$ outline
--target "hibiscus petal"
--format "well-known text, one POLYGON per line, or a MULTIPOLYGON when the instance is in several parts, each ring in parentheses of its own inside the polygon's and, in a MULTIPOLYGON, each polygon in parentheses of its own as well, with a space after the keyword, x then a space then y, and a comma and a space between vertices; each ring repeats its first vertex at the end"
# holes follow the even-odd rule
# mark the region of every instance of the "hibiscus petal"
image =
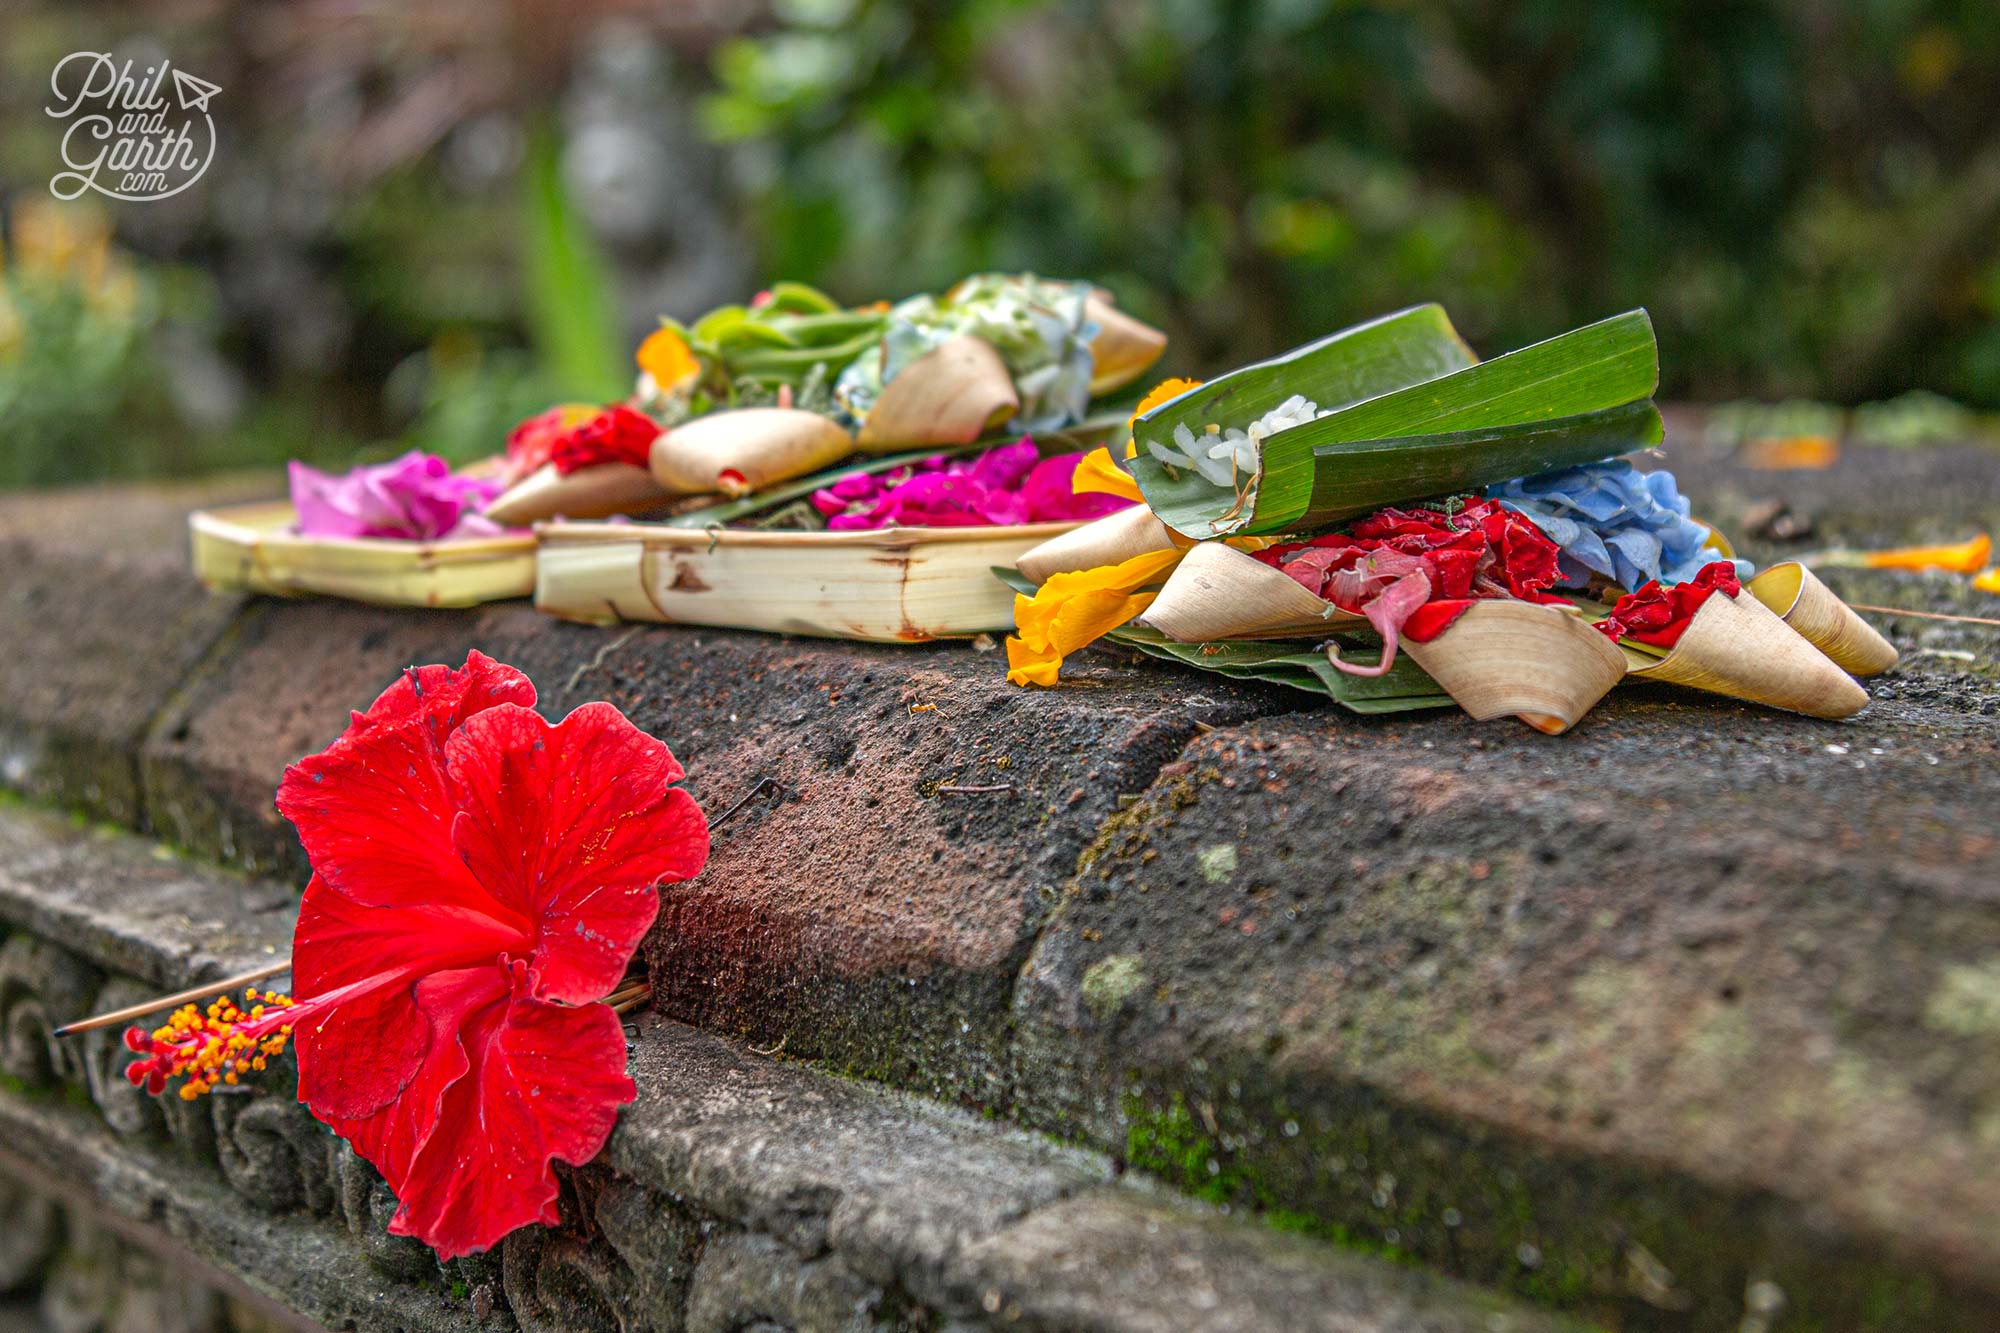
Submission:
POLYGON ((411 989, 423 975, 491 961, 505 953, 526 953, 534 939, 524 920, 509 924, 449 902, 422 902, 393 906, 363 906, 315 876, 307 885, 293 942, 295 996, 305 1002, 344 988, 363 988, 354 999, 336 1002, 298 1026, 293 1037, 300 1052, 300 1097, 324 1116, 368 1116, 396 1097, 414 1074, 426 1048, 423 1023, 417 1022, 411 989))
POLYGON ((462 1036, 469 1069, 445 1089, 433 1130, 415 1152, 400 1180, 389 1181, 404 1202, 388 1227, 392 1233, 419 1237, 446 1260, 489 1248, 521 1225, 558 1222, 557 1183, 550 1162, 586 1163, 599 1152, 615 1124, 619 1108, 635 1099, 636 1087, 625 1071, 627 1047, 617 1014, 601 1003, 575 1008, 545 1003, 531 996, 524 966, 515 964, 512 998, 501 1020, 472 1024, 462 1036))
POLYGON ((299 1064, 298 1099, 310 1107, 315 1115, 331 1124, 340 1119, 372 1115, 400 1099, 423 1064, 430 1039, 411 998, 412 983, 407 981, 328 1008, 294 1029, 291 1042, 299 1064))
POLYGON ((537 697, 533 683, 520 671, 472 649, 462 669, 436 664, 408 669, 378 695, 366 711, 355 714, 340 740, 352 739, 372 727, 419 719, 441 751, 446 738, 468 717, 504 702, 533 707, 537 697))
POLYGON ((376 907, 435 900, 479 909, 491 898, 459 860, 449 836, 455 808, 445 787, 443 756, 444 741, 468 718, 504 702, 512 706, 534 702, 534 689, 522 674, 474 651, 461 671, 435 665, 407 672, 351 723, 334 745, 287 768, 277 795, 277 808, 296 828, 316 873, 356 902, 376 907))
MULTIPOLYGON (((414 1037, 419 1053, 405 1077, 401 1095, 362 1114, 349 1115, 341 1109, 345 1101, 326 1094, 334 1061, 350 1062, 366 1057, 370 1031, 352 1032, 342 1018, 329 1024, 324 1037, 308 1042, 306 1027, 294 1032, 300 1067, 300 1100, 376 1167, 399 1198, 406 1198, 412 1164, 440 1126, 445 1095, 473 1066, 468 1052, 489 1044, 504 1020, 512 991, 509 969, 490 965, 438 973, 396 990, 391 998, 400 1009, 403 1029, 414 1037)), ((480 1134, 479 1124, 453 1124, 454 1139, 480 1134)))
POLYGON ((616 985, 659 908, 655 884, 684 880, 699 872, 708 854, 707 824, 691 797, 670 785, 685 775, 666 745, 637 728, 609 703, 584 704, 554 727, 529 709, 503 705, 469 719, 447 744, 449 777, 462 810, 452 835, 466 863, 492 894, 535 923, 534 992, 540 998, 579 1004, 602 997, 616 985))

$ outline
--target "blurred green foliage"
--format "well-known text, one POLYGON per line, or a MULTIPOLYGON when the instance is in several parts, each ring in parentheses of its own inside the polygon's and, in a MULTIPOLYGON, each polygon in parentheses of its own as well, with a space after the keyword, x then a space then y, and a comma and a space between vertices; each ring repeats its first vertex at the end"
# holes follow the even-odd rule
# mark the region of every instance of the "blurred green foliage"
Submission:
POLYGON ((1234 364, 1396 305, 1438 298, 1485 350, 1505 349, 1632 305, 1649 305, 1659 326, 1670 394, 1804 393, 1848 401, 1916 385, 2000 405, 2000 16, 1993 0, 1700 0, 1524 0, 1434 5, 1343 0, 779 0, 772 29, 722 46, 705 123, 754 167, 755 221, 769 269, 859 294, 906 293, 984 266, 1094 276, 1177 334, 1176 363, 1195 370, 1234 364))
POLYGON ((608 267, 588 224, 562 180, 558 138, 546 128, 536 134, 525 163, 522 214, 522 264, 530 326, 536 346, 552 374, 576 396, 609 401, 628 394, 633 374, 631 353, 620 345, 620 317, 608 267))
POLYGON ((102 217, 74 215, 44 204, 17 216, 11 249, 0 249, 0 420, 6 423, 6 447, 0 450, 0 487, 35 484, 77 475, 117 475, 158 469, 163 459, 134 456, 133 440, 150 438, 146 425, 163 414, 162 380, 148 343, 161 324, 162 288, 179 285, 181 302, 193 305, 200 291, 168 271, 142 271, 114 247, 102 217))
POLYGON ((471 26, 454 0, 370 7, 306 0, 250 24, 254 0, 167 7, 23 0, 0 47, 0 199, 10 253, 0 275, 0 486, 310 458, 331 461, 418 445, 464 460, 493 450, 513 422, 552 401, 612 397, 630 382, 629 340, 672 292, 747 287, 741 248, 693 243, 739 224, 755 241, 758 280, 801 279, 858 302, 936 289, 980 268, 1092 277, 1174 336, 1167 369, 1208 375, 1412 301, 1442 300, 1481 351, 1503 351, 1637 304, 1655 315, 1668 397, 1890 405, 1840 418, 1884 440, 1938 439, 2000 404, 2000 12, 1994 0, 822 0, 770 0, 645 10, 614 0, 503 7, 471 26), (57 140, 42 109, 50 66, 66 51, 133 42, 222 83, 227 135, 210 178, 178 202, 116 207, 117 241, 36 238, 57 140), (679 122, 690 104, 713 155, 679 122))

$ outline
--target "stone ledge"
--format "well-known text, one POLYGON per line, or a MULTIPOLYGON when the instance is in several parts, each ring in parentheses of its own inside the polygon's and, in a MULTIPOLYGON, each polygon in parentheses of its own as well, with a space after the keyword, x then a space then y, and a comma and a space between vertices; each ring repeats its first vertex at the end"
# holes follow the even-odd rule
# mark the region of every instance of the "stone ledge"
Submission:
POLYGON ((299 901, 297 889, 195 863, 163 844, 149 843, 107 827, 78 824, 60 832, 46 813, 0 807, 0 918, 33 935, 60 942, 104 966, 164 990, 248 971, 286 955, 299 901))
MULTIPOLYGON (((758 1056, 716 1037, 656 1017, 636 1025, 631 1068, 641 1090, 598 1163, 568 1176, 562 1230, 526 1229, 505 1241, 496 1296, 490 1258, 439 1268, 417 1245, 381 1234, 392 1204, 380 1179, 281 1090, 226 1089, 199 1103, 153 1102, 123 1085, 116 1034, 94 1033, 75 1046, 50 1042, 46 1023, 124 999, 138 983, 115 974, 130 959, 149 959, 161 985, 192 981, 215 910, 258 886, 183 863, 164 874, 145 844, 22 809, 0 810, 0 863, 29 867, 0 890, 0 918, 17 929, 0 948, 0 1057, 31 1090, 0 1092, 0 1130, 15 1157, 85 1187, 96 1202, 303 1314, 336 1327, 462 1328, 483 1285, 500 1327, 583 1329, 611 1310, 628 1326, 733 1330, 761 1318, 796 1327, 1085 1326, 1109 1329, 1533 1329, 1555 1324, 1477 1291, 1270 1230, 1115 1176, 1110 1162, 912 1096, 758 1056), (31 875, 62 867, 60 898, 93 905, 91 929, 57 942, 29 933, 78 911, 41 902, 58 891, 31 875)), ((255 957, 286 939, 290 913, 268 912, 240 925, 236 945, 255 957)))
MULTIPOLYGON (((443 1279, 389 1278, 369 1263, 345 1230, 320 1219, 252 1211, 221 1179, 186 1162, 134 1150, 93 1114, 53 1101, 0 1092, 0 1174, 22 1174, 42 1189, 60 1189, 73 1204, 83 1190, 96 1211, 119 1220, 118 1230, 171 1261, 178 1251, 196 1257, 195 1277, 209 1267, 318 1325, 334 1329, 402 1329, 418 1333, 466 1328, 466 1303, 452 1297, 443 1279)), ((503 1310, 483 1326, 504 1331, 514 1325, 503 1310)))
POLYGON ((323 1327, 199 1259, 183 1246, 162 1244, 162 1237, 96 1205, 69 1181, 54 1178, 42 1167, 0 1147, 7 1166, 0 1176, 0 1215, 8 1220, 0 1239, 0 1333, 102 1330, 143 1333, 314 1333, 323 1327), (39 1179, 42 1189, 21 1182, 39 1179))
MULTIPOLYGON (((408 660, 455 660, 475 645, 529 669, 551 714, 605 696, 675 744, 714 809, 771 775, 795 792, 783 805, 746 810, 699 881, 675 893, 648 952, 668 1015, 901 1084, 949 1093, 1094 1144, 1197 1191, 1611 1318, 1734 1323, 1758 1281, 1821 1289, 1843 1323, 1883 1325, 1912 1308, 1988 1321, 1992 1249, 1957 1216, 1923 1216, 1923 1191, 1871 1166, 1911 1160, 1913 1180, 1991 1197, 2000 1058, 1991 1033, 1991 821, 1999 668, 1990 631, 1909 619, 1889 626, 1910 656, 1856 723, 1821 725, 1660 688, 1621 691, 1571 736, 1554 741, 1452 718, 1360 719, 1101 651, 1085 655, 1065 690, 1021 693, 1000 684, 997 662, 959 647, 868 648, 677 628, 596 631, 549 623, 519 605, 453 615, 258 600, 233 616, 194 670, 161 685, 177 640, 144 598, 90 615, 97 584, 161 562, 172 523, 143 524, 87 553, 21 516, 22 497, 0 503, 0 526, 88 624, 7 602, 5 630, 57 665, 64 635, 124 636, 123 662, 161 702, 137 752, 141 817, 181 845, 291 875, 298 853, 268 803, 282 763, 323 742, 408 660), (1673 891, 1646 896, 1602 872, 1664 846, 1673 891), (945 798, 936 787, 989 771, 1015 775, 1006 797, 945 798), (1710 836, 1702 821, 1718 772, 1746 802, 1710 836), (1768 1061, 1787 1095, 1759 1098, 1768 1061), (1301 832, 1269 839, 1280 806, 1301 832)), ((1781 490, 1820 521, 1818 541, 1888 544, 2000 527, 2000 452, 1853 450, 1831 473, 1751 474, 1676 431, 1673 462, 1702 510, 1738 532, 1749 501, 1781 490)), ((124 757, 131 727, 42 693, 0 703, 6 782, 91 805, 95 769, 17 769, 81 730, 124 757)), ((1829 581, 1862 600, 1981 612, 1963 580, 1847 571, 1829 581)), ((132 491, 64 498, 114 531, 132 491)), ((0 965, 52 971, 46 949, 26 946, 0 965)), ((739 1269, 763 1273, 764 1242, 744 1241, 739 1269)), ((1760 561, 1799 550, 1748 543, 1760 561)))
POLYGON ((184 514, 200 502, 241 492, 240 482, 178 487, 115 487, 65 492, 0 495, 0 624, 6 627, 0 661, 0 782, 43 799, 132 825, 145 820, 137 756, 149 726, 234 620, 243 599, 205 593, 190 576, 184 514))
POLYGON ((1795 1317, 1839 1327, 1869 1326, 1885 1308, 1927 1328, 1988 1326, 2000 1306, 2000 1007, 2000 846, 1989 813, 2000 803, 2000 735, 1961 710, 1894 700, 1837 729, 1745 708, 1635 699, 1601 705, 1590 726, 1558 740, 1448 717, 1329 734, 1306 718, 1270 719, 1206 737, 1101 839, 1040 939, 1017 996, 1019 1115, 1075 1131, 1213 1197, 1301 1212, 1321 1225, 1562 1304, 1666 1308, 1710 1327, 1734 1322, 1756 1283, 1788 1292, 1795 1317), (1669 743, 1655 729, 1663 709, 1688 719, 1669 743))
POLYGON ((325 744, 410 662, 459 662, 475 646, 530 673, 551 717, 589 699, 607 698, 675 746, 698 797, 717 810, 769 776, 788 790, 781 808, 747 810, 700 880, 671 895, 653 948, 664 1004, 680 1018, 754 1039, 790 1031, 791 1049, 900 1083, 989 1103, 1005 1100, 1004 1055, 1012 982, 1045 912, 1101 822, 1201 730, 1301 706, 1304 698, 1274 687, 1207 681, 1194 688, 1119 654, 1094 658, 1061 697, 1007 686, 996 658, 963 645, 865 646, 686 628, 599 630, 557 623, 517 602, 468 612, 398 611, 320 600, 206 598, 185 573, 183 515, 206 497, 197 487, 0 497, 0 526, 42 599, 0 603, 0 626, 26 649, 18 680, 1 670, 1 782, 157 833, 180 847, 260 873, 303 879, 304 859, 271 799, 284 764, 325 744), (130 799, 102 800, 101 764, 72 762, 73 740, 126 776, 130 799), (192 599, 223 623, 196 643, 177 608, 192 599), (91 674, 51 696, 45 687, 77 652, 92 657, 91 674), (106 602, 94 589, 131 586, 130 569, 150 570, 160 586, 106 602), (37 519, 37 503, 96 536, 84 543, 37 519), (1014 783, 1011 794, 940 795, 940 785, 1014 783))

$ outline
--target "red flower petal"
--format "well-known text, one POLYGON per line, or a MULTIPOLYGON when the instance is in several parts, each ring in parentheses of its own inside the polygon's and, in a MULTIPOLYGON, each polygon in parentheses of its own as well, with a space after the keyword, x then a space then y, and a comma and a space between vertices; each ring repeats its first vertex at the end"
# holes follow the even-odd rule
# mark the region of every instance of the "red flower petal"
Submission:
POLYGON ((551 446, 550 458, 557 472, 565 476, 585 467, 607 462, 620 462, 643 468, 649 465, 651 446, 661 433, 659 424, 643 414, 623 405, 612 405, 554 439, 551 446))
POLYGON ((1673 648, 1707 598, 1717 592, 1734 598, 1742 591, 1733 561, 1723 560, 1706 564, 1694 578, 1666 588, 1654 580, 1622 596, 1596 627, 1615 642, 1626 637, 1661 648, 1673 648))
POLYGON ((402 1093, 428 1048, 424 1024, 419 1018, 412 990, 425 974, 491 963, 502 954, 526 952, 534 936, 525 922, 510 923, 446 902, 374 907, 360 905, 315 876, 307 886, 293 943, 296 994, 302 1001, 319 998, 344 987, 376 986, 372 990, 304 1017, 293 1033, 300 1064, 299 1098, 324 1118, 369 1116, 402 1093))
POLYGON ((1469 598, 1432 600, 1418 609, 1402 626, 1403 637, 1416 643, 1429 643, 1448 628, 1477 600, 1469 598))
POLYGON ((314 1014, 294 1029, 292 1043, 299 1065, 298 1099, 329 1124, 339 1119, 373 1115, 402 1097, 423 1063, 431 1041, 412 1001, 412 983, 407 982, 365 994, 314 1014))
POLYGON ((638 729, 610 704, 592 703, 578 708, 556 727, 524 707, 493 708, 469 720, 447 746, 449 778, 462 811, 452 833, 466 864, 493 895, 536 925, 533 992, 540 998, 578 1004, 601 998, 615 986, 658 910, 657 883, 683 880, 700 871, 709 850, 706 823, 691 797, 669 785, 685 775, 666 745, 638 729))
MULTIPOLYGON (((301 1100, 379 1170, 400 1199, 407 1199, 407 1184, 414 1161, 443 1122, 442 1106, 447 1093, 472 1068, 467 1045, 487 1042, 503 1017, 511 992, 508 970, 488 965, 435 974, 394 993, 405 1014, 405 1026, 417 1039, 421 1054, 400 1096, 367 1115, 344 1117, 305 1096, 305 1071, 310 1060, 306 1050, 301 1048, 301 1100)), ((347 1034, 338 1026, 330 1028, 327 1048, 347 1039, 347 1034)), ((454 1133, 465 1134, 471 1126, 461 1126, 454 1133)), ((294 1032, 296 1042, 305 1029, 294 1032)))
POLYGON ((288 768, 277 794, 277 808, 296 828, 316 873, 361 905, 379 905, 440 900, 480 906, 488 896, 458 860, 449 835, 455 812, 444 783, 443 743, 465 719, 502 703, 532 704, 534 689, 522 674, 473 651, 461 671, 435 666, 412 671, 382 693, 365 713, 356 714, 342 737, 326 750, 288 768))
POLYGON ((535 694, 523 676, 474 653, 463 670, 416 670, 381 696, 328 750, 289 769, 278 800, 315 862, 293 943, 298 1007, 244 1021, 235 1034, 253 1041, 290 1024, 300 1064, 300 1099, 382 1171, 402 1203, 391 1230, 421 1237, 447 1258, 490 1246, 521 1224, 555 1220, 553 1159, 584 1163, 600 1149, 622 1105, 634 1097, 620 1024, 606 1005, 583 1005, 616 987, 659 907, 655 884, 696 874, 708 854, 707 825, 691 798, 671 785, 684 775, 669 751, 607 704, 588 705, 553 727, 530 709, 535 694))
POLYGON ((389 1180, 402 1203, 389 1228, 392 1233, 419 1236, 445 1260, 486 1249, 523 1224, 557 1222, 557 1184, 550 1162, 585 1163, 598 1154, 615 1123, 619 1108, 635 1099, 636 1087, 625 1071, 626 1043, 617 1014, 601 1003, 575 1008, 541 1002, 530 993, 526 965, 513 964, 511 999, 504 1010, 493 1004, 459 1027, 464 1057, 440 1053, 447 1065, 468 1058, 467 1073, 446 1087, 435 1123, 446 1127, 478 1127, 478 1133, 436 1132, 418 1147, 402 1177, 389 1180))
POLYGON ((456 669, 438 663, 406 669, 364 712, 355 714, 341 739, 351 739, 374 726, 420 719, 439 748, 451 733, 469 716, 504 702, 533 707, 537 697, 534 685, 522 672, 472 649, 463 667, 456 669))

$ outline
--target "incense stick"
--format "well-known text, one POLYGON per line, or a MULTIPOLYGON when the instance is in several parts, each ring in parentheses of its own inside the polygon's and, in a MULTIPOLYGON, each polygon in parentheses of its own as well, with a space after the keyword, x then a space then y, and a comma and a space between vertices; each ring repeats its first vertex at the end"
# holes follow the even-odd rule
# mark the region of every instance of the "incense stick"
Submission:
POLYGON ((1849 606, 1854 610, 1950 622, 2000 626, 2000 619, 1930 612, 1849 602, 1849 606))
POLYGON ((178 992, 73 1022, 53 1029, 50 1036, 61 1037, 84 1033, 142 1017, 148 1014, 222 994, 290 970, 291 961, 288 957, 280 962, 238 975, 209 982, 178 992))

